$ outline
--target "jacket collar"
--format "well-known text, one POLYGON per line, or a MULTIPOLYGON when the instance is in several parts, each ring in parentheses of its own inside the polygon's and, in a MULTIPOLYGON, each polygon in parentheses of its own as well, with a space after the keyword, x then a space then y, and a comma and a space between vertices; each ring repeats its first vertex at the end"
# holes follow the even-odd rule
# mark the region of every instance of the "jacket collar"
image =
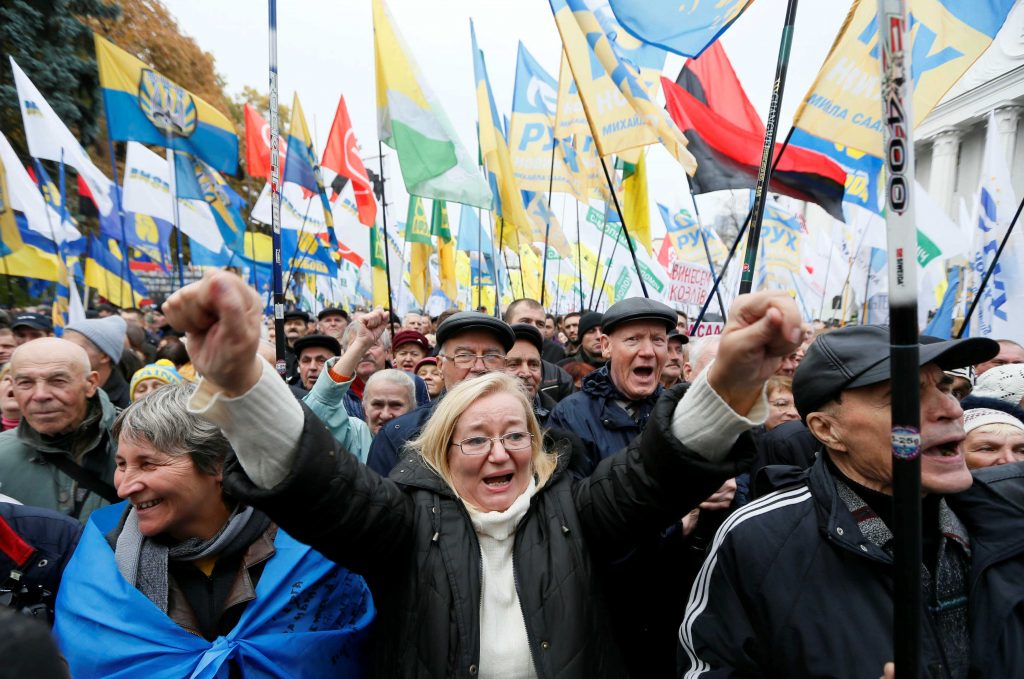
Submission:
POLYGON ((102 389, 97 389, 95 395, 89 399, 86 415, 83 421, 73 432, 60 436, 52 437, 43 435, 32 428, 23 416, 17 429, 17 437, 22 443, 35 450, 47 453, 66 453, 73 454, 94 449, 109 431, 118 412, 102 389))

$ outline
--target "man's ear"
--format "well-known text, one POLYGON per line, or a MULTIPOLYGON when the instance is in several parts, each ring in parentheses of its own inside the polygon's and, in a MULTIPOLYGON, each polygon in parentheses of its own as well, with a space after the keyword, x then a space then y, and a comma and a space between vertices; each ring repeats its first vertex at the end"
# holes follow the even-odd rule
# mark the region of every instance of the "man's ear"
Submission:
POLYGON ((87 397, 90 398, 95 395, 96 392, 99 387, 99 376, 97 371, 90 371, 86 374, 85 379, 87 384, 86 393, 87 397))
POLYGON ((813 412, 808 414, 805 421, 808 429, 814 437, 831 450, 845 452, 849 449, 843 440, 841 431, 835 418, 823 412, 813 412))
POLYGON ((602 357, 607 360, 611 359, 610 351, 611 353, 610 341, 609 336, 602 333, 600 336, 600 344, 602 357))

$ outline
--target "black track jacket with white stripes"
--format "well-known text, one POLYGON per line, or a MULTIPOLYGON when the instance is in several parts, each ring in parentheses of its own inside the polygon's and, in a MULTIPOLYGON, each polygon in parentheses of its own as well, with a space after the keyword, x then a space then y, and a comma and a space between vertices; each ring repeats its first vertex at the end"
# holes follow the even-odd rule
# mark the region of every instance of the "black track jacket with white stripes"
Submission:
MULTIPOLYGON (((686 679, 719 679, 725 677, 798 677, 870 679, 881 676, 884 663, 893 659, 891 557, 861 534, 857 522, 838 495, 821 455, 799 484, 771 493, 733 513, 719 531, 693 588, 679 633, 680 675, 686 679)), ((947 503, 969 532, 972 554, 968 599, 970 644, 970 677, 1018 677, 1024 675, 1024 523, 1024 508, 999 491, 998 483, 976 478, 971 490, 947 497, 947 503)), ((926 610, 922 638, 926 677, 946 677, 941 650, 926 610)), ((1024 483, 1019 475, 1002 483, 1024 483)))

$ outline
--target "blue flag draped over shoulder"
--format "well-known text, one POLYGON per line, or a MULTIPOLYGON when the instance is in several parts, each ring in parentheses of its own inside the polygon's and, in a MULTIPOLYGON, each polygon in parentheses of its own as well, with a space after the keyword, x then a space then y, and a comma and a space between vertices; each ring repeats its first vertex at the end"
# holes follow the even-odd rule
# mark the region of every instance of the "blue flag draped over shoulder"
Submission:
POLYGON ((361 677, 365 675, 364 651, 375 609, 363 579, 331 562, 317 552, 279 530, 274 543, 276 552, 267 563, 256 587, 256 598, 249 603, 232 632, 211 642, 184 630, 120 575, 105 534, 115 527, 126 505, 122 503, 93 512, 64 575, 57 603, 55 634, 73 676, 112 679, 191 677, 198 679, 228 678, 231 664, 244 668, 245 677, 361 677))
POLYGON ((608 0, 609 5, 623 28, 637 39, 684 56, 697 57, 728 28, 754 0, 721 0, 714 2, 707 0, 608 0))

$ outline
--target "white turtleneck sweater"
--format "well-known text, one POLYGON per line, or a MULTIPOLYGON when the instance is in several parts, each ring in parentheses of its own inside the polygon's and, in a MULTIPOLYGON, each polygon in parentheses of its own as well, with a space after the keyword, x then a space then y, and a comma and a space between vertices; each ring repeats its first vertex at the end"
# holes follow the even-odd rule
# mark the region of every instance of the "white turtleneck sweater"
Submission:
POLYGON ((505 512, 483 512, 465 504, 479 541, 482 569, 480 621, 480 644, 479 675, 481 679, 495 678, 508 679, 535 679, 537 675, 533 665, 524 618, 515 584, 513 566, 513 548, 516 528, 529 508, 530 500, 536 491, 536 482, 532 478, 527 488, 505 512))

